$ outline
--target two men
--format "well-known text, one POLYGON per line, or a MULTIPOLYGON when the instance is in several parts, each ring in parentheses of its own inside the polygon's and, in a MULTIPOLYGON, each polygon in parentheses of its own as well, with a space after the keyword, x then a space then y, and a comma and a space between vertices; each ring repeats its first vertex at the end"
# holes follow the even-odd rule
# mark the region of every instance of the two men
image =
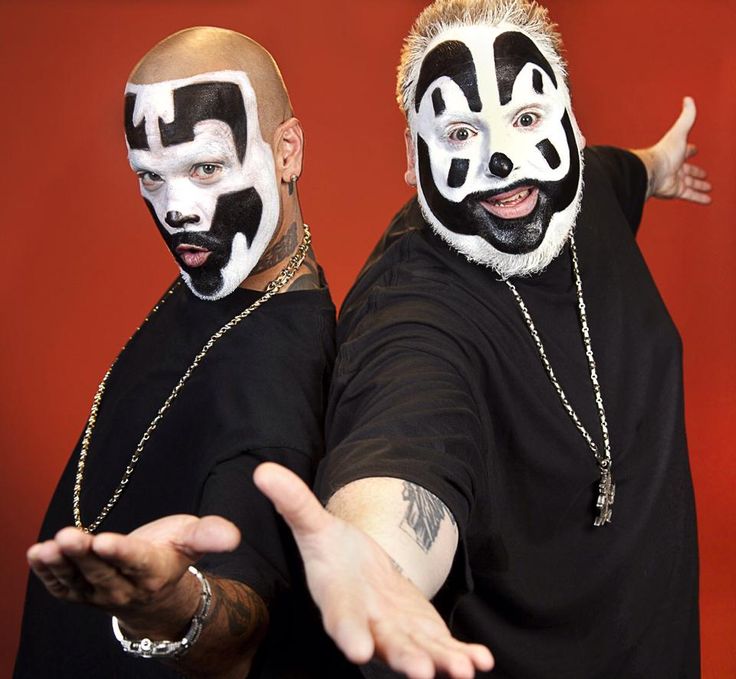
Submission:
POLYGON ((323 446, 324 405, 334 351, 334 308, 310 247, 309 231, 303 222, 295 184, 302 171, 303 134, 274 61, 263 48, 240 34, 210 27, 179 32, 153 48, 132 72, 125 93, 125 129, 131 167, 139 178, 142 197, 182 273, 125 347, 100 384, 86 428, 59 483, 36 544, 27 553, 37 577, 30 580, 15 677, 152 676, 238 676, 266 674, 261 661, 252 662, 275 607, 282 606, 293 579, 291 548, 274 510, 252 485, 252 471, 262 460, 277 460, 308 481, 323 446))
POLYGON ((316 482, 327 512, 296 479, 271 464, 257 469, 256 480, 291 524, 328 631, 352 661, 364 662, 375 654, 409 677, 471 677, 496 665, 492 677, 699 677, 697 547, 692 488, 684 431, 680 341, 634 240, 645 200, 650 196, 709 202, 704 172, 686 162, 695 150, 686 141, 696 113, 688 98, 676 123, 654 147, 633 153, 609 148, 587 149, 572 110, 560 40, 543 7, 526 0, 437 0, 421 14, 406 40, 399 69, 398 98, 407 119, 407 180, 419 194, 399 213, 366 264, 341 311, 336 364, 327 417, 327 455, 316 482))

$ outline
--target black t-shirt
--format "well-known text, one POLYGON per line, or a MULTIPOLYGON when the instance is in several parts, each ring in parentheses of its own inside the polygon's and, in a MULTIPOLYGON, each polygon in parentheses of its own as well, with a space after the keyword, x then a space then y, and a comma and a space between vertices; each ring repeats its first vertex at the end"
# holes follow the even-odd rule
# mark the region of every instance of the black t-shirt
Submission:
MULTIPOLYGON (((634 240, 645 196, 646 171, 635 155, 609 148, 586 149, 584 198, 575 233, 593 349, 607 415, 617 491, 612 525, 593 528, 598 471, 594 458, 552 386, 511 292, 493 271, 468 262, 431 231, 413 200, 400 212, 374 252, 344 304, 338 326, 338 350, 326 426, 328 454, 319 471, 318 488, 325 499, 345 483, 364 477, 392 476, 420 484, 443 500, 457 520, 461 539, 452 573, 435 601, 458 637, 487 644, 497 659, 493 678, 540 679, 670 679, 699 677, 696 523, 684 427, 680 340, 634 240)), ((583 424, 602 448, 600 427, 580 327, 568 245, 543 273, 514 281, 535 322, 556 375, 583 424)))
MULTIPOLYGON (((177 513, 221 515, 235 522, 242 534, 241 545, 232 553, 206 556, 198 566, 203 570, 250 585, 271 608, 273 629, 283 625, 274 610, 297 614, 287 591, 293 580, 299 580, 299 562, 289 531, 252 481, 253 469, 265 459, 285 464, 308 482, 323 448, 323 421, 326 397, 334 356, 334 308, 327 289, 277 294, 216 342, 186 383, 151 436, 124 492, 98 530, 126 533, 156 518, 177 513)), ((91 522, 114 491, 143 432, 199 350, 213 333, 259 298, 259 293, 240 288, 219 301, 201 301, 183 284, 179 284, 131 341, 113 368, 98 415, 85 471, 80 504, 84 524, 91 522)), ((178 675, 158 662, 126 657, 112 634, 109 615, 95 609, 60 602, 49 595, 35 575, 30 577, 15 677, 165 677, 178 675)), ((51 538, 60 528, 73 524, 72 493, 79 454, 77 446, 62 476, 41 529, 40 540, 51 538)), ((254 670, 251 676, 282 676, 254 670)))

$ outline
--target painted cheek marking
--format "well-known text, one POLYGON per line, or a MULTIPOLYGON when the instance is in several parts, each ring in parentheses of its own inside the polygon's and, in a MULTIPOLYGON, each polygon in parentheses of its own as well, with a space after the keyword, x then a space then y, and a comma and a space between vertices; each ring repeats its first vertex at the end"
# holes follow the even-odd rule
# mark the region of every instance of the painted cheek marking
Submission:
POLYGON ((469 167, 469 160, 453 158, 451 164, 447 180, 448 186, 451 188, 459 188, 465 183, 469 167))
POLYGON ((546 72, 553 84, 557 89, 557 80, 550 64, 532 40, 520 32, 510 31, 498 36, 494 42, 494 57, 500 101, 501 105, 508 104, 511 100, 514 84, 519 74, 527 63, 534 64, 546 72))
POLYGON ((552 169, 556 169, 560 166, 561 162, 560 156, 555 148, 549 140, 550 139, 544 139, 535 145, 552 169))
POLYGON ((432 102, 434 110, 435 116, 439 116, 445 111, 446 107, 440 88, 435 88, 432 93, 432 102))
POLYGON ((243 99, 240 88, 234 82, 208 82, 189 85, 174 90, 174 119, 172 123, 166 123, 159 118, 159 128, 163 146, 169 146, 194 141, 194 128, 197 123, 207 120, 219 120, 225 122, 231 129, 238 157, 242 163, 245 157, 247 138, 247 118, 243 99))
POLYGON ((444 76, 452 79, 461 89, 467 101, 471 111, 479 113, 482 109, 482 103, 479 96, 476 71, 471 52, 465 44, 459 41, 452 40, 443 42, 435 47, 424 57, 418 79, 415 95, 415 109, 418 114, 423 96, 432 84, 439 78, 444 76))
POLYGON ((543 81, 542 76, 540 71, 534 69, 532 76, 532 83, 534 91, 539 94, 543 94, 543 81))
POLYGON ((142 120, 137 126, 133 124, 133 116, 136 100, 136 95, 128 92, 125 96, 124 117, 124 122, 126 138, 130 149, 135 150, 149 150, 149 146, 145 129, 145 120, 142 120))

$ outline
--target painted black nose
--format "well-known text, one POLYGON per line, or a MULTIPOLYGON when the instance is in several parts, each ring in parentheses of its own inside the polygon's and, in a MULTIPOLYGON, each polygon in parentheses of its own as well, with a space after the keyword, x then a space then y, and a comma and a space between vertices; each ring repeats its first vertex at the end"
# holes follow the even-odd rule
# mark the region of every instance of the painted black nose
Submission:
POLYGON ((177 211, 166 212, 165 221, 171 228, 183 228, 188 224, 197 224, 200 220, 199 216, 195 215, 183 215, 177 211))
POLYGON ((490 172, 494 175, 500 178, 505 178, 510 174, 513 168, 513 162, 504 154, 496 151, 491 157, 489 165, 490 172))

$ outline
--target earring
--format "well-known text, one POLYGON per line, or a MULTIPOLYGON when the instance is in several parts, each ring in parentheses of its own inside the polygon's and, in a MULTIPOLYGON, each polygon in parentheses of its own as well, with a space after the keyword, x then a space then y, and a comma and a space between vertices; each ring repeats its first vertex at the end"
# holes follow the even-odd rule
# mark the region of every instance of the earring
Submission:
POLYGON ((289 187, 288 189, 289 195, 292 195, 294 191, 296 183, 299 177, 295 174, 291 176, 289 183, 289 187))

